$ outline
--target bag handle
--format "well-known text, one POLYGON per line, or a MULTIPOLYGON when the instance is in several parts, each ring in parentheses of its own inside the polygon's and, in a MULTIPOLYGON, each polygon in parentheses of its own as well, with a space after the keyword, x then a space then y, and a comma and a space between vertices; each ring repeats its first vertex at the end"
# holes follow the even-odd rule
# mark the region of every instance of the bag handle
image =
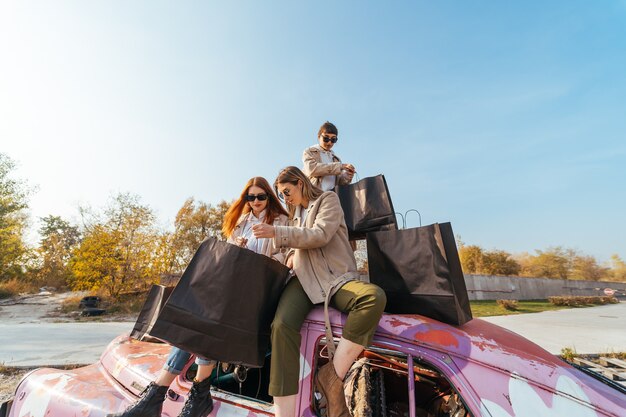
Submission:
POLYGON ((340 284, 343 286, 344 282, 339 282, 330 287, 326 295, 324 302, 324 314, 325 326, 326 344, 328 352, 329 361, 333 362, 332 361, 335 354, 336 348, 335 344, 329 317, 329 304, 331 296, 333 293, 334 288, 340 284))
POLYGON ((329 291, 326 296, 324 303, 324 314, 325 324, 326 344, 328 351, 328 359, 332 362, 335 354, 336 348, 334 341, 334 337, 332 331, 329 316, 329 304, 331 291, 329 291))

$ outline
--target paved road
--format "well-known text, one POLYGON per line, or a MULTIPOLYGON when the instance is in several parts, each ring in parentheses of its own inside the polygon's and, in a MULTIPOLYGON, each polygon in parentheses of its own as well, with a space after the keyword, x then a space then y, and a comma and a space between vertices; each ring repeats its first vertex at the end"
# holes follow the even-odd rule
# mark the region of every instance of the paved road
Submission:
POLYGON ((578 308, 529 314, 489 317, 483 319, 506 328, 523 336, 538 344, 551 353, 559 354, 562 348, 570 347, 580 354, 597 353, 626 352, 626 302, 612 305, 584 308, 578 308))
POLYGON ((127 333, 132 329, 134 322, 109 323, 91 323, 34 323, 12 324, 0 324, 0 363, 9 366, 38 366, 94 363, 98 359, 106 346, 111 340, 120 334, 127 333))
POLYGON ((13 366, 37 366, 93 363, 97 360, 108 343, 119 334, 126 333, 131 330, 135 322, 111 322, 89 321, 78 322, 73 318, 64 317, 59 315, 61 304, 70 297, 79 299, 86 294, 78 292, 56 293, 43 292, 38 294, 23 296, 12 299, 0 301, 0 365, 13 366))
MULTIPOLYGON (((3 305, 4 310, 0 312, 0 364, 11 366, 36 366, 92 363, 96 361, 108 343, 118 335, 130 331, 134 322, 77 322, 55 323, 52 318, 44 319, 23 313, 16 314, 15 309, 3 305)), ((554 354, 559 354, 564 347, 569 347, 580 353, 626 352, 626 302, 614 305, 507 316, 489 317, 483 319, 513 331, 533 341, 554 354)), ((28 310, 33 312, 33 306, 28 310)), ((44 307, 38 305, 37 309, 44 307)))

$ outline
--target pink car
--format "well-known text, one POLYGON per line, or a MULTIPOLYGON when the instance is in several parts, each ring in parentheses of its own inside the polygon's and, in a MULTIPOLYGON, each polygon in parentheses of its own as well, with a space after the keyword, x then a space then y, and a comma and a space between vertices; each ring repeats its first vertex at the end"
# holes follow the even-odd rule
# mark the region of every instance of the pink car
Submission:
MULTIPOLYGON (((626 393, 619 388, 594 378, 566 363, 519 335, 476 318, 459 328, 420 316, 384 314, 380 322, 373 344, 353 367, 345 385, 346 397, 353 415, 378 417, 473 416, 509 417, 516 416, 540 417, 547 416, 572 417, 626 416, 626 393)), ((123 410, 158 374, 169 351, 169 345, 141 342, 121 336, 110 343, 97 364, 73 370, 39 369, 27 375, 18 386, 13 400, 4 404, 0 417, 96 417, 123 410)), ((211 415, 219 417, 273 416, 273 406, 267 393, 270 360, 266 360, 264 368, 237 372, 222 369, 215 379, 212 391, 215 407, 211 415)), ((315 370, 327 361, 322 308, 315 308, 302 326, 302 338, 298 416, 325 415, 324 402, 313 385, 315 370)), ((166 416, 178 416, 190 388, 195 366, 191 362, 171 386, 162 412, 166 416)), ((335 311, 330 311, 335 337, 340 334, 346 317, 335 311)))

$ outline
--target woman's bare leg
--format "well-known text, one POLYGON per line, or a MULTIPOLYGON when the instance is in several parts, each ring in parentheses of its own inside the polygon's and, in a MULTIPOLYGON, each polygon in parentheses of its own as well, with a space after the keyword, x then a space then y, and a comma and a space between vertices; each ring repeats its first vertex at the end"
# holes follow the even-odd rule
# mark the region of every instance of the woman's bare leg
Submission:
POLYGON ((199 382, 204 380, 210 376, 215 366, 215 364, 211 364, 209 365, 198 365, 198 368, 195 380, 199 382))
POLYGON ((338 377, 343 380, 347 372, 364 348, 360 345, 343 338, 341 338, 336 350, 333 361, 334 367, 338 377))
POLYGON ((274 397, 275 413, 275 417, 295 417, 296 411, 296 403, 297 395, 290 395, 288 396, 274 397))
POLYGON ((172 382, 173 382, 177 375, 167 371, 168 370, 162 369, 159 375, 155 381, 155 384, 161 386, 170 386, 172 382))

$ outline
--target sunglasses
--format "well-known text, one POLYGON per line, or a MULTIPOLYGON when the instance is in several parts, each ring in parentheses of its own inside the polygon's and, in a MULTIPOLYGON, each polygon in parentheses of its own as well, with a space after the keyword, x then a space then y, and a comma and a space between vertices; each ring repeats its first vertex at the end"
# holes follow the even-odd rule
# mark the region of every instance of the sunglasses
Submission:
POLYGON ((252 194, 248 194, 247 196, 246 194, 245 200, 248 202, 252 202, 256 199, 258 199, 260 201, 264 201, 268 199, 268 195, 266 194, 260 194, 256 195, 252 194))
POLYGON ((335 143, 338 141, 338 137, 335 137, 331 138, 326 136, 322 136, 324 143, 328 143, 330 142, 334 144, 335 143))
POLYGON ((285 201, 285 197, 289 197, 290 195, 290 193, 288 189, 286 189, 282 192, 278 192, 278 196, 280 200, 284 202, 285 201))

